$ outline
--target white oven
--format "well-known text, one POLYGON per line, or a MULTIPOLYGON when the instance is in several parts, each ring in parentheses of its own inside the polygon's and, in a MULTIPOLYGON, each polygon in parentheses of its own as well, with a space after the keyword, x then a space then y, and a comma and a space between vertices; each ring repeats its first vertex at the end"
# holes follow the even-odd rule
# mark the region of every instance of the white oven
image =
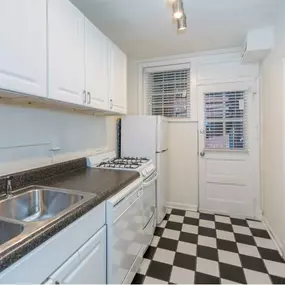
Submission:
POLYGON ((144 191, 141 178, 139 178, 107 201, 106 213, 107 223, 107 284, 113 284, 130 283, 132 280, 140 265, 142 260, 145 238, 143 229, 144 225, 144 221, 142 213, 144 191))

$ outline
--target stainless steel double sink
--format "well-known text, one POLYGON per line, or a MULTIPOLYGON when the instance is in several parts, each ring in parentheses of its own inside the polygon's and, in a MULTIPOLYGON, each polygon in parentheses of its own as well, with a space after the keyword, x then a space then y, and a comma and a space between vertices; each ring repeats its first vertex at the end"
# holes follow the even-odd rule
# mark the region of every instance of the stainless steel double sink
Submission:
POLYGON ((16 243, 18 243, 29 236, 34 234, 41 229, 53 223, 76 208, 83 204, 95 195, 93 194, 70 190, 46 187, 38 186, 30 186, 19 191, 11 197, 0 200, 0 253, 16 243))

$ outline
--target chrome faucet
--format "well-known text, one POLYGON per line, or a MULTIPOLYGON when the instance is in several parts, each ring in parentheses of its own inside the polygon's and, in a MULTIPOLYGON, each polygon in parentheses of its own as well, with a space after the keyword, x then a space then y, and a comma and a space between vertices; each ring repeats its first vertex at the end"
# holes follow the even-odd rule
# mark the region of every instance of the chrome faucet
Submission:
POLYGON ((12 197, 12 181, 13 177, 11 176, 7 176, 6 179, 6 196, 7 198, 12 197))

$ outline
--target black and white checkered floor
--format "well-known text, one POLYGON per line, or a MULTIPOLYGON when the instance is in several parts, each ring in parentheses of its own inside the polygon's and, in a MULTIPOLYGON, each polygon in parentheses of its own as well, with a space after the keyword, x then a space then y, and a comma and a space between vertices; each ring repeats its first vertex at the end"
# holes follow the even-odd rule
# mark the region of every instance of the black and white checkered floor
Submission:
POLYGON ((156 229, 154 238, 151 245, 145 254, 143 262, 138 273, 134 278, 133 283, 155 284, 162 283, 186 283, 190 284, 213 283, 230 284, 228 283, 258 284, 285 283, 285 263, 279 254, 274 244, 264 226, 261 222, 249 220, 232 218, 225 216, 206 214, 172 209, 168 211, 164 221, 156 229))

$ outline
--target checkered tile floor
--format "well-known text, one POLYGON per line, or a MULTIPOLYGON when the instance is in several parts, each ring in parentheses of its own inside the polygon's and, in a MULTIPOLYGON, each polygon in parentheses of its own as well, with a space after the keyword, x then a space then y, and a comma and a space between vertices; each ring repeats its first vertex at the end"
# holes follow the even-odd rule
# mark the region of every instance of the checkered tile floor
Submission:
POLYGON ((198 283, 220 283, 224 284, 235 283, 249 283, 276 284, 285 283, 285 262, 280 256, 272 240, 261 222, 249 220, 232 218, 225 216, 207 214, 177 210, 169 210, 163 222, 156 229, 154 238, 151 245, 145 254, 143 262, 138 273, 134 278, 133 283, 155 284, 160 283, 198 283))

